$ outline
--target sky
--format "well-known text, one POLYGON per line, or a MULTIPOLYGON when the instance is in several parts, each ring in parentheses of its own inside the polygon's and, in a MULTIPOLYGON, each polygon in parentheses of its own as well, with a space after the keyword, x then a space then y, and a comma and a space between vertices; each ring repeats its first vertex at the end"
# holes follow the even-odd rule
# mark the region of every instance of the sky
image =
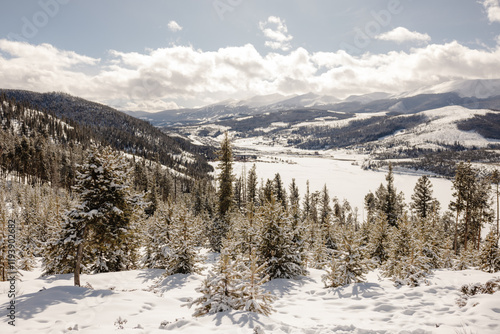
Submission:
POLYGON ((26 0, 22 1, 3 1, 0 16, 0 88, 21 89, 43 92, 63 92, 113 106, 118 109, 153 112, 168 109, 197 107, 222 101, 246 99, 257 95, 280 94, 285 96, 312 93, 340 98, 375 92, 399 93, 452 80, 465 79, 500 79, 500 0, 195 0, 26 0))

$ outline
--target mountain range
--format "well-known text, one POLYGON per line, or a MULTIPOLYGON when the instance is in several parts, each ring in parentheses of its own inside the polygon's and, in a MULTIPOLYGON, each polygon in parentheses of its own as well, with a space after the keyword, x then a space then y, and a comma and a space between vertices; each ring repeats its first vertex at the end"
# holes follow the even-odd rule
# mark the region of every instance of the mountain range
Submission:
POLYGON ((412 91, 396 94, 377 92, 361 95, 353 95, 343 99, 332 96, 309 93, 301 95, 287 96, 276 94, 261 96, 256 96, 246 100, 228 100, 198 108, 165 110, 157 113, 137 112, 129 111, 128 114, 148 121, 157 127, 164 127, 202 123, 212 123, 218 121, 247 116, 254 116, 269 112, 298 109, 330 110, 339 112, 354 113, 375 112, 388 111, 402 113, 412 113, 454 105, 475 109, 500 109, 500 79, 492 79, 490 80, 457 80, 441 83, 437 85, 419 88, 412 91))

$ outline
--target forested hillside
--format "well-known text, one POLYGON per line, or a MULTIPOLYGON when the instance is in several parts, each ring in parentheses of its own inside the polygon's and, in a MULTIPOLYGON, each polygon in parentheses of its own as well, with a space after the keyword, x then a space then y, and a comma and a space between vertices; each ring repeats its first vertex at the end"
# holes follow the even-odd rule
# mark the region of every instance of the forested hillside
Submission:
POLYGON ((109 145, 118 150, 146 158, 151 160, 155 160, 168 167, 194 177, 199 177, 211 171, 212 167, 206 161, 207 157, 213 158, 213 150, 208 147, 194 145, 179 137, 171 137, 148 123, 125 114, 107 106, 89 101, 62 93, 38 93, 20 90, 2 90, 3 100, 9 100, 12 105, 17 105, 24 108, 39 110, 81 126, 86 137, 109 145))
MULTIPOLYGON (((16 102, 1 94, 0 99, 0 174, 4 177, 16 178, 19 182, 35 185, 47 184, 54 189, 61 188, 71 192, 76 178, 78 167, 83 161, 92 145, 105 146, 110 145, 116 152, 120 146, 125 146, 126 142, 119 134, 118 139, 106 140, 100 133, 95 131, 98 127, 91 125, 80 124, 76 121, 56 114, 50 110, 37 110, 25 103, 16 102)), ((211 169, 203 156, 183 151, 174 140, 160 132, 160 138, 136 142, 137 146, 143 145, 143 151, 135 151, 136 155, 128 155, 130 166, 133 170, 133 186, 139 191, 149 191, 151 197, 158 196, 164 200, 182 193, 192 192, 195 184, 209 181, 206 171, 211 169), (161 139, 170 140, 170 146, 161 139), (158 143, 148 146, 149 141, 158 143), (144 147, 152 148, 146 151, 144 147), (164 161, 170 163, 165 166, 164 161), (169 151, 171 146, 174 151, 169 151)), ((114 133, 123 134, 119 129, 114 133)))

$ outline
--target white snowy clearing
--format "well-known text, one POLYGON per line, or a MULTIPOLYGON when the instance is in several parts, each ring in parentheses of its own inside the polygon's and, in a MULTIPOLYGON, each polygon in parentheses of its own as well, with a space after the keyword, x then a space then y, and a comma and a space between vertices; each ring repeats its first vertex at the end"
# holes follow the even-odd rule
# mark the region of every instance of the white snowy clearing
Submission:
POLYGON ((207 265, 202 275, 178 275, 162 278, 163 270, 140 270, 82 276, 82 281, 92 287, 73 287, 72 275, 59 275, 40 277, 40 268, 32 272, 23 272, 22 280, 17 282, 16 315, 15 327, 8 325, 6 317, 8 282, 0 282, 1 333, 120 333, 164 333, 168 331, 178 333, 225 333, 229 334, 248 333, 308 333, 482 333, 500 333, 500 293, 471 296, 464 307, 459 307, 456 303, 461 285, 478 282, 484 283, 496 275, 474 270, 457 271, 437 270, 428 278, 428 284, 413 288, 405 286, 396 288, 390 280, 379 276, 377 270, 367 274, 367 283, 352 284, 339 288, 324 288, 320 278, 324 271, 311 269, 308 276, 296 280, 276 279, 265 284, 265 288, 278 298, 273 305, 276 311, 269 316, 239 311, 226 312, 196 318, 192 317, 193 310, 182 306, 188 298, 195 298, 199 295, 195 290, 201 283, 208 268, 214 260, 214 255, 207 252, 207 265), (123 330, 116 322, 121 317, 123 330), (254 331, 258 326, 263 332, 254 331))

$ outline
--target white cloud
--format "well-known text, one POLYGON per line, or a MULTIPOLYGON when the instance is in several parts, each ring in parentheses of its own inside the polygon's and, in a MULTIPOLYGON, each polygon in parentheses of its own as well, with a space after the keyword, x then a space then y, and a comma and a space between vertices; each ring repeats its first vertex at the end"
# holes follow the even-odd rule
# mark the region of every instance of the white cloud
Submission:
POLYGON ((489 21, 492 22, 500 22, 500 5, 499 0, 482 0, 483 7, 486 9, 489 21))
POLYGON ((279 93, 284 95, 309 93, 332 95, 341 98, 354 94, 361 94, 382 91, 390 93, 398 93, 455 79, 497 79, 500 66, 500 45, 495 49, 472 49, 457 42, 442 44, 432 44, 402 52, 393 52, 352 56, 344 51, 311 53, 302 47, 284 54, 276 53, 260 54, 251 43, 240 47, 228 47, 208 52, 185 46, 175 46, 147 51, 143 53, 111 51, 105 59, 92 58, 69 51, 60 50, 48 44, 34 45, 0 39, 0 75, 2 79, 2 88, 12 88, 39 91, 62 91, 113 106, 121 109, 155 111, 183 106, 204 105, 231 98, 241 99, 256 95, 279 93))
POLYGON ((383 33, 375 37, 376 39, 389 41, 393 41, 397 43, 401 43, 403 42, 410 41, 429 42, 431 39, 429 35, 420 33, 413 31, 413 32, 403 27, 398 27, 388 32, 383 33))
POLYGON ((172 20, 172 22, 171 20, 168 24, 169 31, 170 29, 173 32, 177 32, 183 29, 182 26, 180 26, 177 22, 172 20))
POLYGON ((291 47, 290 41, 293 39, 293 35, 288 34, 288 30, 286 25, 284 21, 280 18, 275 16, 269 16, 267 21, 263 21, 259 22, 259 26, 264 35, 268 39, 265 43, 265 46, 269 47, 276 50, 288 51, 291 47))

